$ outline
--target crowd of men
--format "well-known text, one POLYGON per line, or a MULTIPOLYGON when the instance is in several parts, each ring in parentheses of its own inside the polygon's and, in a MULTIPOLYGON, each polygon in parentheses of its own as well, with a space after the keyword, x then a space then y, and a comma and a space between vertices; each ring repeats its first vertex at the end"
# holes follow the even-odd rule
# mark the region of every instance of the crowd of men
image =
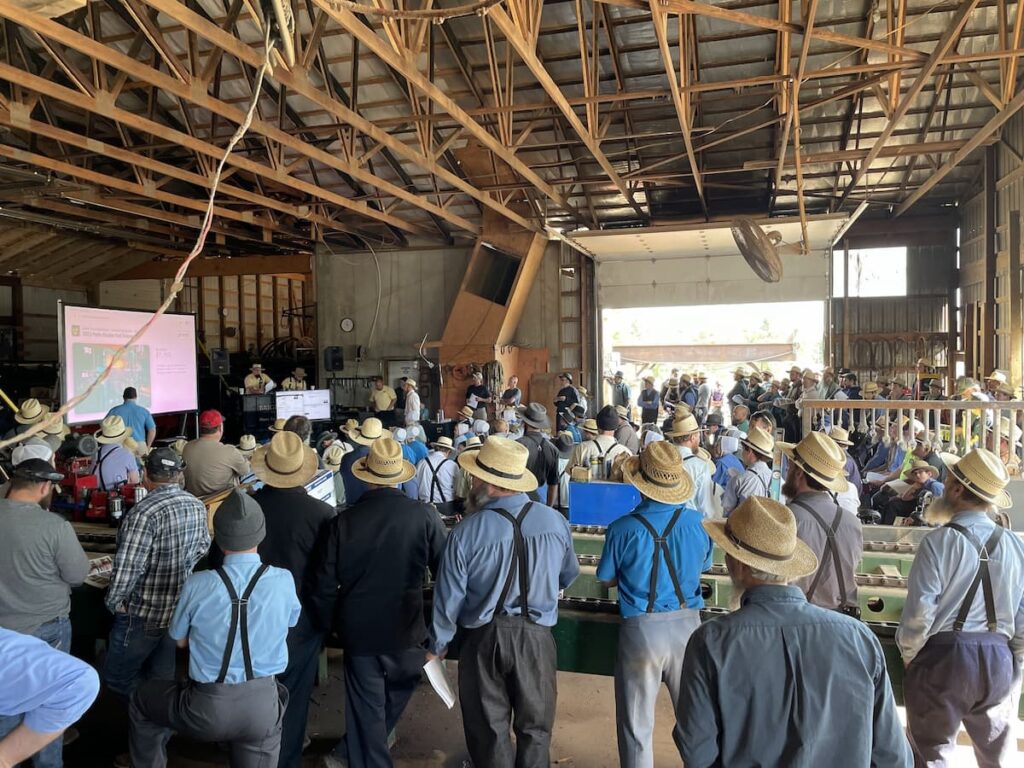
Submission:
MULTIPOLYGON (((223 443, 223 417, 213 410, 201 413, 199 438, 181 447, 148 450, 140 477, 148 493, 124 517, 105 601, 113 620, 100 678, 131 725, 123 765, 163 767, 172 733, 226 746, 232 765, 300 767, 319 653, 330 637, 344 649, 345 737, 323 761, 324 766, 391 766, 389 740, 429 660, 442 659, 457 639, 459 701, 467 746, 474 766, 547 766, 556 706, 556 649, 551 629, 558 620, 560 595, 580 574, 567 517, 569 483, 598 480, 630 484, 642 501, 608 526, 596 578, 616 590, 621 621, 615 673, 616 728, 621 766, 652 768, 655 700, 664 683, 676 712, 674 739, 685 766, 751 765, 946 766, 962 725, 969 733, 980 765, 1009 766, 1016 749, 1014 730, 1024 656, 1024 545, 996 512, 1009 507, 1007 463, 983 448, 940 460, 917 419, 877 421, 858 444, 839 423, 777 444, 777 430, 804 399, 851 389, 850 380, 798 370, 784 396, 763 398, 776 384, 738 368, 733 392, 718 399, 704 377, 679 375, 665 392, 645 381, 636 424, 629 389, 619 373, 610 378, 613 401, 591 414, 587 395, 565 374, 552 409, 523 399, 515 379, 498 399, 474 379, 452 435, 429 441, 419 419, 415 383, 405 382, 404 420, 379 418, 396 410, 394 393, 380 387, 377 414, 315 441, 302 416, 275 425, 270 442, 223 443), (906 729, 900 725, 879 640, 859 618, 858 574, 866 512, 916 511, 926 492, 929 504, 920 524, 934 526, 917 548, 896 640, 905 664, 906 729), (711 568, 713 544, 724 551, 736 610, 702 625, 700 577, 711 568), (232 490, 212 515, 212 540, 202 494, 229 489, 251 471, 262 486, 253 494, 232 490), (339 504, 333 508, 304 490, 323 467, 333 471, 339 504), (190 651, 187 680, 175 679, 176 648, 190 651), (432 611, 424 612, 423 589, 433 579, 432 611)), ((19 653, 47 668, 0 692, 0 766, 33 757, 38 768, 61 765, 59 735, 96 697, 96 677, 70 656, 70 588, 85 581, 90 565, 69 523, 49 510, 58 474, 48 444, 30 439, 14 450, 12 478, 0 503, 0 658, 6 668, 19 653)), ((112 413, 100 427, 100 443, 122 448, 129 433, 148 441, 146 420, 112 413)), ((95 461, 100 476, 120 457, 108 450, 95 461)), ((901 382, 889 383, 888 397, 904 397, 901 382)), ((867 383, 852 399, 879 397, 867 383)))

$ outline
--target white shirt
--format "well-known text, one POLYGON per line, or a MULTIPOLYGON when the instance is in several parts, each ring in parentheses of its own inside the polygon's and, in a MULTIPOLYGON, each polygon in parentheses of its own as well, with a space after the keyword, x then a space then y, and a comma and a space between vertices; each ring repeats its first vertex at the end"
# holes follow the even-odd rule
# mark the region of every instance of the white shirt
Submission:
POLYGON ((629 449, 619 443, 614 436, 598 435, 595 439, 582 442, 574 448, 569 464, 570 473, 573 467, 583 467, 589 470, 592 458, 603 458, 606 468, 610 468, 617 457, 622 454, 633 455, 629 449))
POLYGON ((709 406, 712 390, 711 386, 705 382, 698 387, 698 392, 696 406, 697 408, 706 410, 709 406))
POLYGON ((689 473, 694 483, 695 491, 692 501, 693 506, 700 511, 706 520, 715 516, 715 507, 712 500, 713 488, 712 473, 707 463, 700 457, 695 455, 689 447, 677 445, 678 450, 683 460, 684 469, 689 473))
MULTIPOLYGON (((906 601, 896 639, 904 660, 909 663, 934 634, 952 630, 967 591, 978 570, 979 556, 972 542, 955 529, 941 527, 925 535, 918 547, 909 576, 906 601)), ((991 578, 998 633, 1008 638, 1011 650, 1016 657, 1024 656, 1024 542, 1012 531, 1006 530, 990 556, 989 571, 991 578)), ((969 530, 984 544, 992 534, 996 524, 983 512, 961 512, 952 520, 969 530)), ((987 632, 987 626, 983 590, 979 585, 963 632, 987 632)))
POLYGON ((428 453, 427 457, 418 463, 416 474, 419 500, 430 503, 442 503, 451 502, 455 496, 455 485, 459 470, 456 461, 444 452, 435 450, 428 453), (437 483, 432 482, 436 474, 437 483))
POLYGON ((420 419, 421 407, 421 401, 417 392, 413 389, 406 394, 405 407, 405 424, 408 426, 418 423, 420 419))
POLYGON ((727 518, 735 508, 748 498, 753 496, 768 497, 769 495, 772 472, 765 461, 759 460, 740 473, 737 469, 737 474, 731 477, 726 487, 722 501, 723 515, 727 518))

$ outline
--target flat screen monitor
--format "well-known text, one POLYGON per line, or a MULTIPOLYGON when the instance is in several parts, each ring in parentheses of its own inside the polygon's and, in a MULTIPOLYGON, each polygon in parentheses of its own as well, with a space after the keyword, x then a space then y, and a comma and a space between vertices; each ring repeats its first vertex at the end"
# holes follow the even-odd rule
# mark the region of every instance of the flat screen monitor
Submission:
MULTIPOLYGON (((160 316, 144 335, 126 351, 105 380, 84 400, 67 414, 68 424, 83 424, 102 420, 110 408, 123 402, 123 392, 126 387, 134 387, 138 395, 137 402, 155 414, 192 411, 198 408, 195 315, 170 313, 160 316)), ((60 356, 63 374, 62 387, 65 402, 85 392, 107 367, 117 350, 153 316, 152 312, 83 307, 61 303, 59 307, 60 356)))
POLYGON ((302 415, 313 421, 327 421, 331 419, 331 405, 330 390, 325 389, 319 390, 314 389, 303 391, 276 391, 276 417, 286 419, 294 415, 302 415))

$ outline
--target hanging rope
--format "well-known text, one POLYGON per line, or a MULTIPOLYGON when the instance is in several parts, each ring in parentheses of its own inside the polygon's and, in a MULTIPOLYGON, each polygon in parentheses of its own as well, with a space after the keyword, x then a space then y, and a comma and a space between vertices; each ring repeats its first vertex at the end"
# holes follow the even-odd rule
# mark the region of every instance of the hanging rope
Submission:
POLYGON ((449 19, 479 14, 483 15, 491 8, 499 4, 503 0, 479 0, 473 3, 449 8, 425 9, 410 9, 384 8, 367 5, 349 0, 325 0, 324 5, 335 10, 348 10, 356 13, 395 19, 416 20, 431 20, 438 24, 442 23, 449 19))

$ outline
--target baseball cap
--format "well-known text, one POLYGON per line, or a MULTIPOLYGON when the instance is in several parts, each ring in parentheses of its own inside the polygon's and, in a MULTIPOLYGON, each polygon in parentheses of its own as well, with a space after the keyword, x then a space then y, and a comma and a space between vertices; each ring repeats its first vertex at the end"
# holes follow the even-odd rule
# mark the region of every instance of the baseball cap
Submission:
POLYGON ((41 459, 49 463, 52 461, 54 453, 47 443, 40 439, 36 438, 29 438, 12 450, 11 456, 13 465, 16 466, 27 460, 34 459, 41 459))
POLYGON ((172 448, 163 447, 153 449, 146 458, 145 465, 147 472, 165 475, 180 471, 185 468, 185 463, 179 454, 172 448))
POLYGON ((202 412, 199 418, 199 424, 201 428, 212 429, 219 427, 223 424, 223 416, 219 411, 210 409, 202 412))
POLYGON ((12 475, 15 478, 31 480, 39 482, 49 481, 52 482, 59 482, 64 476, 59 472, 47 461, 37 458, 30 458, 16 465, 13 470, 12 475))

